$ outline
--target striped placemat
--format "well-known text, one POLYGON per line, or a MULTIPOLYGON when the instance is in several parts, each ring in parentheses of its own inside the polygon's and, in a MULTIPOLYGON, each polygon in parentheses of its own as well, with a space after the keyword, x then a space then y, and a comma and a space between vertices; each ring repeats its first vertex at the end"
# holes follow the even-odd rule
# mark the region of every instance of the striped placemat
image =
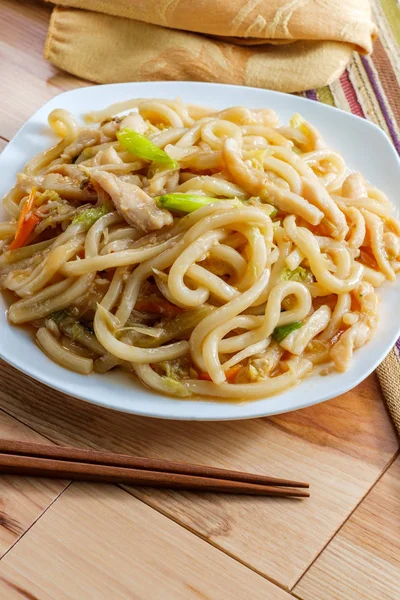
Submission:
MULTIPOLYGON (((311 99, 331 105, 372 121, 386 132, 400 155, 400 4, 398 0, 372 0, 373 15, 379 31, 379 36, 374 45, 374 50, 372 56, 362 56, 355 54, 347 69, 334 84, 315 90, 310 90, 301 94, 311 99)), ((399 433, 400 433, 400 339, 378 368, 377 372, 387 405, 399 433)))
POLYGON ((374 45, 374 50, 372 56, 361 56, 355 53, 351 62, 339 80, 328 86, 315 90, 310 90, 301 94, 308 98, 334 106, 374 122, 388 134, 400 154, 400 5, 397 0, 372 0, 374 19, 378 26, 379 36, 374 45))

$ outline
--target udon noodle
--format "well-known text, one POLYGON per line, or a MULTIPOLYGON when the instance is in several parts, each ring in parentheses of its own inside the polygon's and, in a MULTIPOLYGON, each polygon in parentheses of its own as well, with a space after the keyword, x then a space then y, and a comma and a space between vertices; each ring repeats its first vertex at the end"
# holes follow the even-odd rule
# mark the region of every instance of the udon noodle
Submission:
POLYGON ((178 397, 196 395, 239 400, 264 397, 281 392, 311 374, 315 365, 326 364, 325 373, 349 369, 354 352, 374 337, 378 325, 379 297, 374 289, 395 278, 400 266, 400 226, 385 195, 358 173, 348 171, 342 157, 327 146, 316 129, 299 115, 294 115, 289 125, 280 126, 273 110, 234 107, 219 111, 174 100, 137 99, 86 115, 84 127, 65 110, 53 110, 48 122, 61 141, 29 161, 3 202, 11 220, 0 224, 0 284, 15 295, 7 313, 10 324, 33 324, 40 349, 60 365, 86 375, 94 371, 104 373, 116 367, 126 368, 152 389, 178 397))

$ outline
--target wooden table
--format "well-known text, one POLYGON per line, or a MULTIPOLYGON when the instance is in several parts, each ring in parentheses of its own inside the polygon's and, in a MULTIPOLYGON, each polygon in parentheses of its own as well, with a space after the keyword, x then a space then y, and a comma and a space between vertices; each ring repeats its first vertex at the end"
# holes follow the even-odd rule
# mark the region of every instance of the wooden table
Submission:
MULTIPOLYGON (((400 596, 400 473, 399 444, 385 408, 375 376, 371 376, 352 392, 313 408, 268 419, 226 423, 178 423, 139 418, 98 408, 53 391, 0 363, 0 435, 7 438, 50 442, 204 463, 311 481, 311 499, 300 501, 202 495, 9 476, 0 478, 0 599, 93 600, 137 599, 152 600, 242 599, 283 600, 397 600, 400 596)), ((28 117, 47 100, 62 91, 88 84, 56 69, 42 59, 42 51, 51 7, 40 3, 0 0, 1 27, 0 52, 0 151, 28 117)))

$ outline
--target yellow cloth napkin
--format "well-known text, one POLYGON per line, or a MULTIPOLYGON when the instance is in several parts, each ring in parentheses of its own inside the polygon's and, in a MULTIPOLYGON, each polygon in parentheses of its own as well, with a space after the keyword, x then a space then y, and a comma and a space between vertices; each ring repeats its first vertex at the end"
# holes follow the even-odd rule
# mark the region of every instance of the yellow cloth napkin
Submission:
POLYGON ((364 53, 369 53, 377 30, 371 18, 369 0, 246 0, 76 0, 51 0, 55 4, 68 6, 54 8, 44 55, 59 67, 84 78, 101 83, 149 80, 193 80, 240 84, 292 92, 319 87, 330 83, 340 75, 346 66, 354 49, 364 53))

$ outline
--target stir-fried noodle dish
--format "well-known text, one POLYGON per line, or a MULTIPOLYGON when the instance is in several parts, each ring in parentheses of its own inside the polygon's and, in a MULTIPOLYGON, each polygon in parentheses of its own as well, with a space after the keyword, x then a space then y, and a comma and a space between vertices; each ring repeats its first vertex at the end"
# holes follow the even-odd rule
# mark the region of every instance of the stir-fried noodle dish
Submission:
POLYGON ((7 316, 11 324, 32 324, 39 347, 55 362, 80 374, 103 373, 120 366, 136 375, 147 387, 178 397, 196 395, 230 399, 260 398, 281 392, 311 374, 317 364, 322 374, 350 369, 354 351, 373 339, 378 325, 379 297, 374 288, 394 279, 400 267, 400 225, 386 196, 357 172, 349 172, 341 155, 329 148, 316 129, 296 113, 288 125, 280 125, 273 110, 234 107, 219 111, 174 100, 135 99, 86 115, 84 127, 69 113, 58 108, 49 115, 50 128, 61 138, 57 144, 30 160, 3 202, 11 220, 0 224, 0 279, 2 289, 13 293, 7 316))

